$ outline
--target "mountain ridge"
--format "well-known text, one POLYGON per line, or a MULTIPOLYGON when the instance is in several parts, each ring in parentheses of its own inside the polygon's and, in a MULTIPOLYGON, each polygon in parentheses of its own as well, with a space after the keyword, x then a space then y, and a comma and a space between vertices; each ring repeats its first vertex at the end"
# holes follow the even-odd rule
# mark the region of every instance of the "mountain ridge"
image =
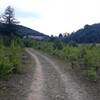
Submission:
POLYGON ((88 24, 84 26, 84 27, 80 29, 75 32, 71 33, 71 35, 67 38, 71 41, 74 41, 78 43, 100 43, 100 23, 94 23, 96 24, 88 25, 88 24))
MULTIPOLYGON (((14 25, 16 29, 16 33, 23 37, 28 35, 35 36, 47 36, 48 38, 48 35, 46 35, 43 33, 35 30, 22 25, 14 25)), ((5 25, 6 27, 6 24, 0 23, 0 34, 5 34, 6 30, 5 25)))

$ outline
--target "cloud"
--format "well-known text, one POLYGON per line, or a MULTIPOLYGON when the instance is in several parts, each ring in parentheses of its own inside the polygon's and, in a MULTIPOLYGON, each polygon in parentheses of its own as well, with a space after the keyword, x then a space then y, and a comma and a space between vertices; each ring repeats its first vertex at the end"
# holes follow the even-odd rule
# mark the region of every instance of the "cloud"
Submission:
POLYGON ((16 13, 16 17, 23 18, 28 18, 33 17, 33 18, 37 19, 43 16, 41 16, 41 15, 36 12, 25 12, 20 10, 19 12, 17 9, 16 13))
POLYGON ((2 11, 7 7, 5 6, 11 5, 15 8, 16 14, 17 19, 24 25, 37 30, 43 32, 47 34, 56 34, 56 35, 60 33, 66 32, 70 32, 75 31, 80 28, 84 26, 86 24, 91 24, 95 23, 100 22, 100 15, 99 10, 100 8, 99 3, 100 5, 100 0, 0 0, 0 10, 2 11))

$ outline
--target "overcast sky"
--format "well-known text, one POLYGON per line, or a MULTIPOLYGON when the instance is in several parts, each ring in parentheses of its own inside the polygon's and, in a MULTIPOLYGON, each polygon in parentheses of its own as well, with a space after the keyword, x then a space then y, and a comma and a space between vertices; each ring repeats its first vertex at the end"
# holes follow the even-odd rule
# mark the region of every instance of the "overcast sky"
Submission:
POLYGON ((23 25, 39 31, 49 35, 53 34, 54 35, 59 35, 57 34, 66 32, 70 33, 79 29, 80 28, 82 28, 85 24, 89 24, 98 23, 100 22, 100 0, 0 0, 0 12, 3 12, 5 8, 9 5, 13 6, 15 9, 16 18, 21 22, 19 23, 23 25))

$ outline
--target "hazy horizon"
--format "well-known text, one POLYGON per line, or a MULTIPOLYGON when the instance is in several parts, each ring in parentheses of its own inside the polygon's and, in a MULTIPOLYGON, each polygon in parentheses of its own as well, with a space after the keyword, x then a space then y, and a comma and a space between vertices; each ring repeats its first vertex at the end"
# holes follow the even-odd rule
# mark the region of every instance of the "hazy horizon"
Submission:
POLYGON ((52 35, 58 35, 59 33, 63 33, 67 32, 70 33, 79 29, 83 27, 84 25, 89 24, 99 23, 100 21, 100 16, 99 12, 100 6, 99 7, 100 1, 98 0, 8 0, 0 0, 0 10, 2 14, 3 12, 8 5, 11 5, 15 10, 15 17, 21 22, 20 24, 28 27, 43 33, 45 34, 52 35))

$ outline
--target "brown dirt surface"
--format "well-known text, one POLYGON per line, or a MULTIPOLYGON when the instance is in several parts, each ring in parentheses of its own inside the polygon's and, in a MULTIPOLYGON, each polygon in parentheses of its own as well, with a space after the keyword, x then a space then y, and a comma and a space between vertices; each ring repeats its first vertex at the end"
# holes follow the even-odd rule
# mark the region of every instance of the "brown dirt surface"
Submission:
POLYGON ((100 84, 94 83, 89 83, 84 81, 80 75, 78 78, 78 73, 76 76, 75 73, 71 73, 64 68, 68 66, 68 65, 54 58, 36 50, 34 50, 30 48, 27 49, 25 54, 24 57, 25 62, 24 65, 21 65, 20 72, 23 72, 21 73, 20 73, 12 75, 10 79, 6 81, 1 80, 0 83, 1 84, 2 84, 0 88, 0 100, 100 100, 100 84))

